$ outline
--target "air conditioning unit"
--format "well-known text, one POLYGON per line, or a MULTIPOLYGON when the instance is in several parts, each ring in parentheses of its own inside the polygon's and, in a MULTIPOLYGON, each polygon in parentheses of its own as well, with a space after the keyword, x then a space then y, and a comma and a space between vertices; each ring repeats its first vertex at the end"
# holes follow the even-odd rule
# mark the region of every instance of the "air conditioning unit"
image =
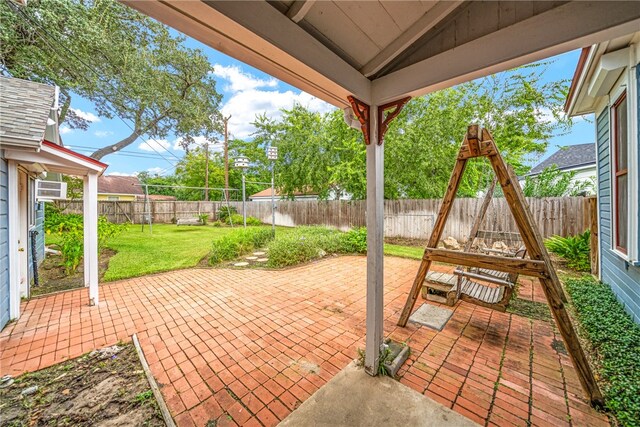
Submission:
POLYGON ((67 182, 35 180, 36 201, 47 201, 58 200, 67 198, 67 182))

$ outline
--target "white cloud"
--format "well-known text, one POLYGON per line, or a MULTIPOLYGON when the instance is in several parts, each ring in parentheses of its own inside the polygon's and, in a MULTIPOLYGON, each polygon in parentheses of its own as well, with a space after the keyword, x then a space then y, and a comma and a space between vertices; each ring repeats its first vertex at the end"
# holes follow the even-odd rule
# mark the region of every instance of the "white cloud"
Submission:
POLYGON ((146 170, 146 171, 153 175, 161 175, 167 171, 167 169, 166 168, 156 167, 152 167, 146 170))
POLYGON ((96 137, 101 138, 107 137, 112 135, 115 133, 112 131, 108 131, 98 130, 100 131, 95 131, 94 134, 96 137))
POLYGON ((140 144, 138 147, 140 150, 152 152, 161 152, 168 149, 172 145, 165 139, 157 139, 153 140, 149 140, 140 144))
POLYGON ((333 110, 335 107, 307 93, 303 92, 297 94, 292 91, 285 91, 287 92, 255 90, 253 89, 235 93, 228 101, 221 110, 224 116, 232 115, 229 121, 229 131, 237 138, 247 138, 256 130, 252 124, 255 120, 257 114, 266 114, 269 118, 277 119, 282 116, 281 109, 289 109, 297 102, 311 111, 325 113, 333 110))
POLYGON ((59 131, 61 135, 68 134, 73 132, 73 129, 65 125, 61 125, 63 126, 60 126, 59 131))
POLYGON ((110 172, 106 175, 109 176, 137 176, 137 174, 136 172, 132 173, 120 172, 110 172))
MULTIPOLYGON (((210 144, 209 148, 211 152, 215 152, 222 151, 224 145, 219 143, 215 140, 210 140, 203 136, 196 136, 192 138, 194 141, 190 147, 202 146, 208 142, 210 144)), ((184 138, 181 137, 174 140, 173 147, 174 150, 184 150, 184 148, 180 145, 184 138)))
POLYGON ((226 91, 237 92, 244 91, 264 87, 277 87, 278 82, 275 78, 266 79, 262 79, 245 72, 237 66, 223 66, 219 64, 215 64, 212 74, 225 80, 230 84, 224 88, 226 91))
POLYGON ((73 111, 75 115, 87 121, 92 123, 101 121, 99 117, 93 113, 89 112, 85 112, 79 109, 70 108, 72 112, 73 111))

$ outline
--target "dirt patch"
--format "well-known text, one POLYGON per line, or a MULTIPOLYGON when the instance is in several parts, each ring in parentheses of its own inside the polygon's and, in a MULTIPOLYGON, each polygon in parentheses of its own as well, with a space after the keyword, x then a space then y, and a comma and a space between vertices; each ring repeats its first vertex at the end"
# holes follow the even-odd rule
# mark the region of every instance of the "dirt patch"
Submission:
POLYGON ((552 322, 553 320, 549 307, 547 303, 536 302, 519 298, 512 298, 507 308, 507 312, 531 319, 552 322))
MULTIPOLYGON (((82 261, 74 274, 67 276, 63 265, 62 264, 62 256, 53 254, 47 254, 45 259, 40 266, 38 270, 39 276, 39 286, 31 286, 31 296, 37 296, 56 292, 84 287, 84 269, 82 261)), ((102 279, 108 267, 110 258, 116 254, 116 251, 106 248, 101 251, 99 258, 99 279, 102 279)))
POLYGON ((165 425, 133 345, 129 343, 121 346, 121 350, 115 355, 108 357, 99 354, 88 354, 39 371, 22 375, 9 387, 0 389, 0 409, 3 426, 136 426, 161 426, 165 425), (35 386, 38 389, 27 395, 22 393, 35 386))

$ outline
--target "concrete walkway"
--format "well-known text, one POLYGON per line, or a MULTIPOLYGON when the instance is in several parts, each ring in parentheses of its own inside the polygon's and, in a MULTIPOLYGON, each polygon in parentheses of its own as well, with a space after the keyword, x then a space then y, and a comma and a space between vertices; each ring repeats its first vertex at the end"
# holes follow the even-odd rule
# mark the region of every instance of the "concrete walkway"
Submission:
POLYGON ((450 409, 388 377, 371 377, 352 362, 279 424, 280 427, 376 427, 403 426, 428 427, 469 427, 478 426, 474 422, 450 409))
MULTIPOLYGON (((14 374, 37 370, 138 334, 143 349, 169 407, 180 426, 202 426, 214 419, 218 425, 276 425, 357 357, 357 347, 364 348, 366 259, 362 257, 336 257, 284 271, 191 269, 141 277, 102 285, 100 306, 87 307, 86 288, 30 300, 22 305, 23 316, 0 332, 0 374, 14 374)), ((401 383, 482 425, 510 425, 607 426, 607 418, 586 405, 574 368, 552 324, 460 302, 442 332, 412 324, 400 329, 395 325, 418 267, 417 261, 394 258, 385 259, 385 334, 400 342, 407 342, 413 352, 399 373, 401 383)), ((532 299, 540 294, 529 280, 520 285, 532 299)))

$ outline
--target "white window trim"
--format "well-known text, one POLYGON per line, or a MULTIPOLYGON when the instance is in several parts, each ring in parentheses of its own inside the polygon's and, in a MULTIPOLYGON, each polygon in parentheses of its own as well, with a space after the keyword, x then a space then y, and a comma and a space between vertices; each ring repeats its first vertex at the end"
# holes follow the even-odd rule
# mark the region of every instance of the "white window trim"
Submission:
MULTIPOLYGON (((637 216, 633 209, 634 206, 638 206, 638 189, 635 184, 638 177, 638 133, 636 120, 637 114, 637 88, 635 72, 635 55, 631 54, 630 59, 630 66, 627 67, 609 95, 609 99, 606 107, 609 111, 609 145, 610 179, 611 232, 611 239, 609 247, 612 253, 626 261, 631 262, 638 260, 638 243, 636 238, 638 229, 637 216), (616 154, 614 150, 615 120, 613 113, 613 105, 626 90, 627 116, 627 142, 628 196, 627 200, 628 206, 627 243, 627 250, 626 254, 617 249, 615 243, 615 235, 617 231, 617 219, 616 202, 617 194, 616 189, 615 164, 616 154)), ((636 50, 630 49, 632 53, 636 50)))

